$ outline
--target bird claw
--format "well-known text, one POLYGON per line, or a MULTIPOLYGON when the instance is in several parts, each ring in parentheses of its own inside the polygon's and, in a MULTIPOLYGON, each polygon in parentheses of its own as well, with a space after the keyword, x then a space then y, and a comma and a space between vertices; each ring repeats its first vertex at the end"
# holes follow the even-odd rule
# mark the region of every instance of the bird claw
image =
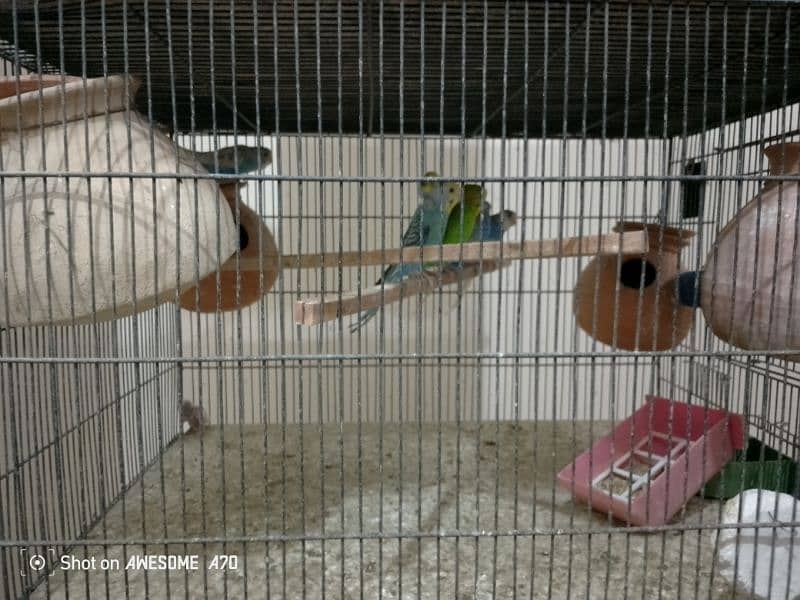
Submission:
POLYGON ((433 271, 425 269, 420 273, 421 277, 433 288, 438 287, 441 273, 439 270, 433 271))

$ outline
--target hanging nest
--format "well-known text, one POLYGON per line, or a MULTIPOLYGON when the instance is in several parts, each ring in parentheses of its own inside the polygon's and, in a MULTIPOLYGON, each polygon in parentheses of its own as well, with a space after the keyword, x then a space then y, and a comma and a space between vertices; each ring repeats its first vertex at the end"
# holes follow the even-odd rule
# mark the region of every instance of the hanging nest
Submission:
POLYGON ((647 235, 649 250, 645 253, 596 256, 581 272, 574 290, 574 314, 581 329, 599 341, 614 347, 629 350, 657 351, 675 348, 687 335, 693 321, 693 309, 678 304, 673 279, 678 273, 678 257, 680 251, 694 234, 690 231, 657 225, 632 222, 620 222, 613 230, 617 232, 645 231, 647 235))
MULTIPOLYGON (((800 183, 796 181, 769 181, 720 232, 707 258, 700 282, 700 303, 709 326, 718 337, 740 348, 751 350, 800 350, 800 274, 797 267, 796 243, 799 214, 800 183)), ((800 174, 800 143, 770 145, 764 152, 769 161, 771 176, 800 174)))
POLYGON ((126 316, 176 298, 175 281, 189 282, 213 272, 236 248, 236 229, 229 211, 219 214, 220 189, 213 180, 197 180, 196 195, 180 194, 182 180, 195 175, 194 167, 176 156, 175 144, 140 114, 129 108, 139 84, 133 77, 121 76, 87 79, 32 76, 0 79, 0 156, 5 172, 50 172, 52 177, 10 176, 4 177, 3 227, 0 231, 0 245, 6 258, 0 286, 0 327, 80 324, 126 316), (154 181, 146 177, 110 177, 108 173, 158 174, 154 181), (85 173, 84 177, 63 177, 64 171, 85 173))
POLYGON ((239 182, 234 182, 220 185, 234 220, 239 216, 239 248, 222 266, 219 270, 206 276, 194 287, 184 292, 179 299, 182 308, 203 313, 222 311, 230 311, 246 307, 256 302, 273 287, 279 274, 278 261, 278 250, 272 233, 259 216, 238 198, 239 182))

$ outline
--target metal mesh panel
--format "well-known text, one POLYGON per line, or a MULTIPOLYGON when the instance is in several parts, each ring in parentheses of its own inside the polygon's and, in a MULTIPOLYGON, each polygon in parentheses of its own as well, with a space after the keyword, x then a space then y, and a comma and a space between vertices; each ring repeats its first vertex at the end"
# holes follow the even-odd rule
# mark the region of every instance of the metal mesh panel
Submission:
MULTIPOLYGON (((714 335, 700 309, 681 343, 660 351, 614 348, 595 339, 576 323, 576 282, 600 251, 566 255, 567 239, 608 234, 621 221, 682 228, 695 233, 679 256, 678 271, 701 271, 727 223, 769 182, 764 147, 800 140, 799 11, 797 2, 352 2, 57 2, 0 1, 0 56, 14 91, 2 102, 22 99, 25 74, 65 76, 46 94, 57 102, 75 75, 87 91, 93 77, 107 85, 72 118, 37 108, 36 126, 25 129, 19 113, 0 121, 0 260, 7 277, 38 267, 32 258, 10 265, 11 238, 46 257, 46 309, 70 306, 65 322, 0 330, 0 597, 318 597, 723 598, 750 594, 744 582, 735 589, 721 566, 721 534, 745 527, 725 520, 725 501, 687 493, 690 475, 669 482, 665 495, 680 488, 685 503, 665 524, 625 526, 608 511, 593 511, 556 482, 559 471, 625 421, 652 394, 700 408, 719 408, 743 415, 745 432, 795 461, 800 461, 798 371, 789 349, 742 349, 714 335), (520 217, 501 245, 556 239, 553 258, 511 261, 503 269, 389 304, 355 334, 349 316, 308 326, 296 323, 296 303, 311 297, 366 297, 385 264, 294 269, 287 256, 396 249, 419 202, 424 174, 434 169, 448 181, 482 185, 495 210, 511 209, 520 217), (245 247, 237 219, 218 191, 237 180, 246 184, 237 194, 274 235, 280 271, 273 287, 258 279, 258 302, 225 312, 218 291, 209 313, 180 309, 179 302, 219 265, 232 259, 241 295, 244 271, 232 256, 231 238, 245 247), (269 147, 272 165, 244 175, 201 170, 188 172, 178 147, 202 153, 233 145, 269 147), (59 251, 71 256, 82 243, 103 247, 93 260, 65 267, 76 283, 65 290, 50 262, 59 251), (105 290, 133 291, 131 304, 77 318, 81 299, 99 303, 105 290), (66 210, 66 233, 46 226, 45 249, 29 247, 34 226, 66 210), (201 407, 201 432, 187 431, 184 406, 201 407), (40 186, 44 212, 26 214, 20 238, 14 208, 38 207, 40 186), (85 181, 90 218, 70 209, 85 181), (113 107, 112 82, 123 81, 122 105, 113 107), (117 215, 126 226, 94 240, 117 215)), ((800 527, 795 513, 756 523, 772 562, 796 572, 799 549, 785 560, 774 535, 800 527)), ((595 322, 631 323, 639 317, 600 310, 594 298, 595 322)), ((773 577, 770 598, 790 598, 792 578, 773 577)), ((736 540, 737 555, 746 562, 749 532, 736 540)), ((641 320, 636 335, 659 326, 641 320)), ((27 315, 42 299, 31 292, 27 315)), ((0 288, 7 306, 12 285, 0 288)))
MULTIPOLYGON (((17 2, 17 27, 6 21, 0 35, 28 52, 40 47, 43 65, 98 77, 105 72, 150 72, 153 114, 167 124, 173 122, 172 93, 179 108, 176 117, 179 129, 237 128, 266 130, 365 133, 439 133, 521 137, 560 134, 616 137, 682 134, 684 120, 690 132, 738 118, 740 107, 715 95, 703 95, 704 85, 683 86, 685 67, 706 75, 707 88, 725 83, 730 98, 743 98, 747 115, 761 111, 760 94, 747 93, 747 65, 764 65, 766 107, 772 108, 782 103, 784 83, 781 61, 763 61, 767 56, 782 57, 785 28, 794 37, 799 25, 781 20, 765 3, 730 3, 610 2, 606 4, 467 2, 440 7, 420 2, 301 2, 270 5, 216 2, 113 2, 97 3, 17 2), (394 101, 402 92, 404 111, 393 110, 394 101), (727 37, 731 42, 723 55, 718 44, 727 37), (705 105, 706 111, 683 111, 687 106, 705 105), (705 53, 706 39, 718 47, 705 53), (190 112, 190 94, 196 99, 190 112)), ((800 86, 788 79, 788 101, 797 100, 800 86)), ((797 69, 797 57, 790 53, 788 69, 797 69)), ((143 94, 138 104, 144 113, 149 101, 143 94)), ((26 67, 39 64, 24 53, 26 67)), ((7 46, 6 56, 16 56, 16 48, 7 46)))

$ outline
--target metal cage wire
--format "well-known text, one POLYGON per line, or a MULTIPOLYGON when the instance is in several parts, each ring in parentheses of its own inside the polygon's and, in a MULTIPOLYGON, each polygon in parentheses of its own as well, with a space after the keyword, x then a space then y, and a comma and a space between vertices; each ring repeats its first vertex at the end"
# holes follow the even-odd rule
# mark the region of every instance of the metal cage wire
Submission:
MULTIPOLYGON (((557 472, 631 415, 649 394, 744 415, 748 435, 800 462, 800 379, 790 350, 739 349, 713 335, 699 311, 685 340, 667 351, 613 349, 585 334, 573 319, 573 287, 594 256, 518 262, 491 274, 386 305, 368 325, 351 335, 347 318, 308 327, 294 323, 292 305, 303 297, 365 294, 386 265, 281 270, 275 284, 251 307, 225 312, 193 313, 178 306, 182 291, 199 283, 202 259, 197 245, 180 243, 177 257, 157 252, 166 239, 138 240, 159 266, 191 256, 194 278, 175 281, 158 307, 109 321, 7 328, 0 332, 0 597, 440 597, 726 597, 745 594, 721 574, 718 533, 744 527, 723 521, 724 501, 694 495, 668 524, 626 526, 583 505, 555 483, 557 472), (201 406, 210 425, 198 435, 185 434, 179 407, 185 401, 201 406), (138 557, 198 557, 196 567, 143 569, 138 557), (62 556, 79 561, 64 569, 62 556)), ((513 209, 521 218, 504 242, 606 234, 621 220, 691 229, 696 235, 678 259, 680 271, 700 270, 724 227, 769 182, 795 183, 797 174, 770 175, 762 151, 771 144, 800 141, 800 55, 794 45, 800 29, 797 2, 429 2, 414 0, 256 2, 12 0, 0 3, 0 50, 5 75, 18 83, 26 73, 100 79, 134 74, 143 84, 125 107, 129 141, 137 112, 148 122, 147 170, 135 169, 133 156, 112 170, 110 138, 79 156, 66 152, 68 138, 88 136, 88 115, 71 131, 64 117, 34 129, 33 142, 43 146, 46 126, 63 133, 63 147, 43 148, 43 167, 10 168, 0 161, 0 206, 7 211, 13 182, 86 181, 91 190, 118 181, 133 215, 135 181, 153 189, 152 223, 170 181, 196 207, 204 184, 245 181, 239 197, 271 229, 281 255, 395 249, 412 217, 422 174, 435 169, 442 181, 481 184, 495 209, 513 209), (159 136, 198 153, 238 144, 271 148, 272 166, 251 174, 188 173, 156 161, 159 136), (104 167, 87 167, 95 151, 104 167)), ((765 537, 800 527, 796 516, 751 524, 765 537)), ((791 578, 767 582, 773 598, 790 598, 791 578)), ((87 226, 67 213, 72 248, 87 226)), ((227 208, 221 203, 209 213, 219 235, 227 208)), ((107 252, 119 252, 126 232, 117 231, 107 252)), ((221 243, 210 252, 219 265, 227 259, 221 243)), ((0 125, 1 134, 21 136, 22 127, 0 125)), ((86 286, 101 286, 92 263, 86 286)), ((4 212, 0 234, 13 234, 4 212)), ((22 142, 0 154, 22 153, 22 142)))

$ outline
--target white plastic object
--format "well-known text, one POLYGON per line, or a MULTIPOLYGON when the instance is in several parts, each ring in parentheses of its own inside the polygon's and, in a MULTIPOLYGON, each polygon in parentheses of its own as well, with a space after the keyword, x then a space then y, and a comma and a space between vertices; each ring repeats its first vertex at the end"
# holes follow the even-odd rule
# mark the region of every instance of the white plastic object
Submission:
MULTIPOLYGON (((752 597, 773 600, 800 597, 800 527, 778 526, 761 528, 721 529, 718 534, 718 560, 721 574, 729 583, 752 597)), ((788 494, 765 490, 751 489, 740 493, 725 504, 721 520, 723 524, 790 523, 800 521, 800 502, 788 494)))

